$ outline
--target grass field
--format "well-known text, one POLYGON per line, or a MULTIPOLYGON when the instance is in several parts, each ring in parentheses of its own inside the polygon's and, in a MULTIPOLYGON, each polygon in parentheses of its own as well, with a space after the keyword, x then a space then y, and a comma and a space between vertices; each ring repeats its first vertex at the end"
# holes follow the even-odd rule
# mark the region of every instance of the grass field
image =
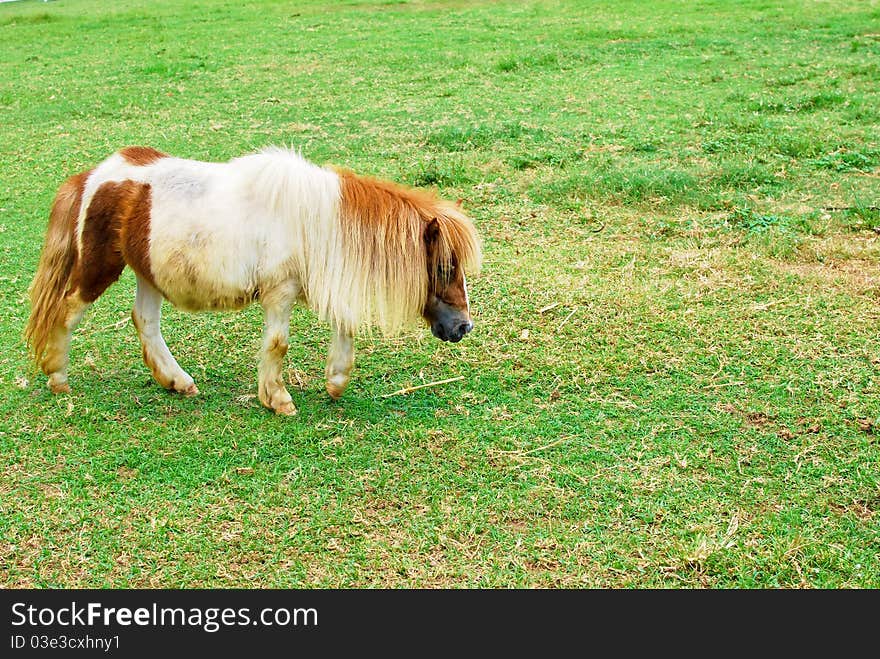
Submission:
POLYGON ((271 587, 878 588, 880 575, 880 2, 864 1, 351 2, 69 0, 0 3, 0 587, 271 587), (287 375, 299 416, 276 419, 255 398, 261 311, 192 315, 164 306, 165 339, 203 392, 192 400, 169 394, 153 383, 128 318, 135 284, 130 270, 91 310, 74 336, 69 395, 52 396, 27 361, 22 332, 29 311, 27 297, 54 192, 61 181, 128 144, 144 144, 181 156, 221 161, 274 143, 298 147, 312 161, 337 164, 463 199, 484 240, 484 271, 469 281, 477 329, 458 345, 442 344, 420 326, 395 339, 360 337, 353 384, 337 404, 323 392, 323 365, 330 332, 306 310, 294 311, 287 375), (459 381, 386 398, 400 388, 461 376, 459 381))

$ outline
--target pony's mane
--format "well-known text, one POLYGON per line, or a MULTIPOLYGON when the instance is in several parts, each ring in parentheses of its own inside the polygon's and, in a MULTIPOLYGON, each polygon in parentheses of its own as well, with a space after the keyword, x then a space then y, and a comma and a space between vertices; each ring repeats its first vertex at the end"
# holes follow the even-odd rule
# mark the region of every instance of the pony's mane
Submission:
POLYGON ((387 335, 397 333, 403 325, 420 317, 428 293, 437 283, 430 280, 424 232, 433 219, 438 220, 439 234, 435 246, 430 272, 436 272, 435 265, 447 270, 454 264, 470 272, 478 272, 481 262, 480 244, 473 222, 453 203, 440 199, 431 193, 338 169, 341 188, 339 224, 346 267, 343 280, 335 283, 335 295, 355 326, 348 329, 361 330, 375 324, 387 335))
POLYGON ((248 169, 251 188, 268 207, 288 218, 296 235, 292 266, 301 274, 305 297, 316 315, 351 335, 377 326, 385 335, 394 335, 405 325, 420 318, 428 294, 437 284, 428 275, 455 264, 474 274, 482 264, 480 242, 473 223, 456 204, 441 199, 429 192, 357 174, 345 169, 314 165, 297 151, 280 147, 269 147, 238 160, 248 169), (435 217, 439 228, 430 269, 424 237, 425 229, 435 217))

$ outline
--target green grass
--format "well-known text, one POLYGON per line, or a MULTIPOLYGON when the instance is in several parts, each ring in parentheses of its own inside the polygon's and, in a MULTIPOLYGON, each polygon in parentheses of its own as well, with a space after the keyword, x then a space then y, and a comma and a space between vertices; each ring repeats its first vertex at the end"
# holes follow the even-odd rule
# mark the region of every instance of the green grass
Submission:
POLYGON ((880 68, 880 8, 875 1, 610 2, 206 2, 72 0, 0 4, 0 388, 0 587, 353 587, 880 588, 880 241, 880 68), (445 197, 462 200, 485 240, 485 269, 469 282, 477 329, 458 345, 440 344, 419 326, 398 339, 358 338, 355 377, 343 400, 332 403, 323 390, 323 362, 330 332, 304 309, 294 312, 287 375, 299 415, 276 419, 255 400, 260 312, 189 315, 164 306, 166 340, 203 393, 192 400, 170 395, 151 381, 129 322, 134 280, 129 272, 92 308, 73 339, 70 395, 53 397, 27 363, 21 336, 49 207, 58 183, 127 144, 145 144, 185 157, 224 160, 272 143, 295 146, 313 160, 438 190, 445 197), (402 387, 459 376, 465 379, 401 396, 382 397, 402 387))

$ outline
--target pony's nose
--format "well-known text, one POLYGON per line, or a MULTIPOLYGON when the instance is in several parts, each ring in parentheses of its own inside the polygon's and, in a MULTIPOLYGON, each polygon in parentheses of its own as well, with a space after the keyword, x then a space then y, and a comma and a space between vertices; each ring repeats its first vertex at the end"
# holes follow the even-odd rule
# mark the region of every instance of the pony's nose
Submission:
POLYGON ((473 326, 473 321, 465 321, 456 326, 451 334, 450 339, 453 342, 457 342, 461 340, 464 336, 472 330, 473 326))

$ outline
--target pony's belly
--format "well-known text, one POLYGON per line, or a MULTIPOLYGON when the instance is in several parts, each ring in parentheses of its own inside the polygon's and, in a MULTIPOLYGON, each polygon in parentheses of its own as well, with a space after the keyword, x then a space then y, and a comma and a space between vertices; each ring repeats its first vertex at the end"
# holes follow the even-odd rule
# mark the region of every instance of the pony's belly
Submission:
POLYGON ((163 244, 156 241, 151 247, 151 269, 158 288, 173 305, 188 311, 240 309, 248 305, 258 297, 256 278, 257 263, 251 256, 255 250, 246 240, 240 240, 236 245, 237 249, 230 248, 231 241, 221 241, 215 236, 207 236, 194 234, 187 243, 181 240, 167 241, 163 244), (198 239, 198 245, 191 244, 198 239))
POLYGON ((176 307, 186 311, 206 311, 239 310, 249 305, 258 298, 258 291, 248 292, 244 291, 234 294, 205 296, 204 292, 198 291, 177 291, 171 294, 162 292, 166 299, 176 307))
POLYGON ((259 289, 254 285, 232 285, 214 278, 205 278, 194 276, 188 277, 156 277, 157 284, 166 299, 176 307, 189 311, 236 310, 246 307, 259 298, 259 289))

